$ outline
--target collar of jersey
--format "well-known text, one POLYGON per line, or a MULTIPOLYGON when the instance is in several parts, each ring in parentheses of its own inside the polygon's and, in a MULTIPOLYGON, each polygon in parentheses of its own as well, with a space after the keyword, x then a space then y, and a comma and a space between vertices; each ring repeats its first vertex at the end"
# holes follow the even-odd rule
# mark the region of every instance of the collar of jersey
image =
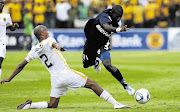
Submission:
POLYGON ((41 44, 44 40, 42 40, 42 41, 37 44, 41 44))

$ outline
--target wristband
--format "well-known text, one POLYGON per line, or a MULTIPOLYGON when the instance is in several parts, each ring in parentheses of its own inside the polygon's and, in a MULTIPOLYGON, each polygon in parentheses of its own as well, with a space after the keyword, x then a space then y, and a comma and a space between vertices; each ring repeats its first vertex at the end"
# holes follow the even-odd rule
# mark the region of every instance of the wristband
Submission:
POLYGON ((121 29, 123 28, 116 28, 116 32, 121 32, 121 29))

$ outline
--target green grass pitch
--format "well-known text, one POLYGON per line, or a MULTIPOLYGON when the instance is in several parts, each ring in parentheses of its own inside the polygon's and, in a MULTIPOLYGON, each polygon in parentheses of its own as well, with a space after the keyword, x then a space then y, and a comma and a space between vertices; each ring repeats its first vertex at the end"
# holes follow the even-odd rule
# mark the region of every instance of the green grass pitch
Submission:
MULTIPOLYGON (((154 51, 111 51, 112 64, 118 68, 119 68, 125 79, 135 90, 142 88, 148 89, 151 95, 150 101, 146 104, 138 104, 132 96, 129 96, 123 88, 113 76, 102 66, 102 71, 97 75, 92 67, 87 69, 83 69, 81 60, 82 54, 81 50, 77 52, 66 52, 62 53, 66 59, 67 62, 70 68, 81 72, 87 75, 91 79, 97 82, 102 88, 106 90, 118 101, 124 104, 133 107, 129 109, 122 109, 114 110, 112 105, 95 95, 90 89, 80 88, 77 91, 69 90, 66 96, 61 97, 59 105, 57 109, 39 109, 21 110, 28 112, 47 112, 45 111, 54 112, 115 112, 119 111, 128 112, 180 112, 180 52, 154 51)), ((23 103, 27 99, 31 99, 35 102, 44 101, 49 101, 49 97, 51 89, 50 86, 50 75, 41 62, 36 59, 28 64, 21 73, 16 76, 10 83, 5 83, 4 85, 0 85, 0 112, 20 112, 16 108, 19 104, 23 103)), ((3 63, 2 68, 3 72, 2 74, 2 78, 8 78, 11 74, 17 65, 23 61, 26 56, 27 56, 28 52, 7 52, 6 57, 3 63)))

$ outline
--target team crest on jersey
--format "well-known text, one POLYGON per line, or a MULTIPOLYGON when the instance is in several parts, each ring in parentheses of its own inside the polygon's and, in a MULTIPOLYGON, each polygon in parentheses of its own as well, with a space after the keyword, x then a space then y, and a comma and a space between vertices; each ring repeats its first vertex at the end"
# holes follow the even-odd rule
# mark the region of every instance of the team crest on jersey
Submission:
POLYGON ((3 19, 6 23, 6 18, 4 18, 3 19))

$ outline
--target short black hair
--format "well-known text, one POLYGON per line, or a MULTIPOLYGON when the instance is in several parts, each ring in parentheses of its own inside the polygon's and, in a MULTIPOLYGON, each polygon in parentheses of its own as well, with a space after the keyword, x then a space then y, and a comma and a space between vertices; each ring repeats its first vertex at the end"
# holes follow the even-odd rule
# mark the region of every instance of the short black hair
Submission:
POLYGON ((114 7, 113 5, 112 12, 113 13, 115 13, 121 17, 122 17, 123 13, 123 8, 119 5, 115 5, 114 7))
POLYGON ((43 25, 39 25, 35 27, 34 30, 34 34, 38 39, 39 41, 41 33, 47 28, 43 25))

